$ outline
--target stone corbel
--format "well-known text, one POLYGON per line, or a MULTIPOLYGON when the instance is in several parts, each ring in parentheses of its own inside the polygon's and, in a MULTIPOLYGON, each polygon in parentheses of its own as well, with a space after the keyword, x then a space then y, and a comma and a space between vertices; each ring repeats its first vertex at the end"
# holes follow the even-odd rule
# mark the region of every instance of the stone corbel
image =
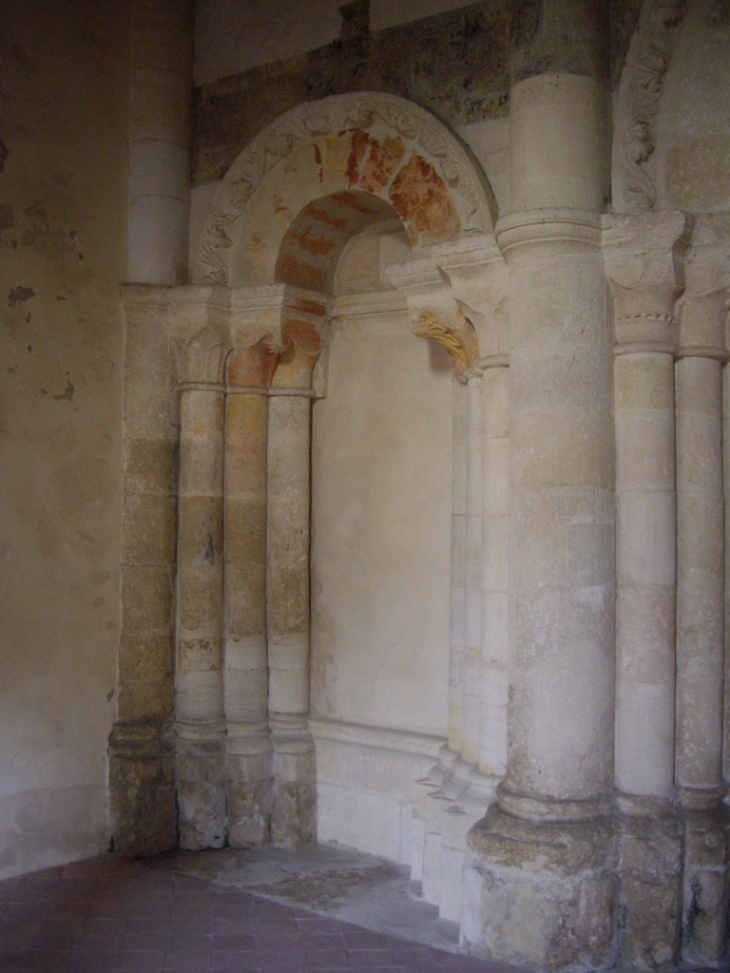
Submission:
POLYGON ((684 287, 684 258, 691 230, 691 218, 682 212, 651 213, 634 216, 614 215, 605 218, 602 240, 606 270, 614 302, 617 351, 664 351, 675 354, 677 350, 678 336, 675 318, 675 304, 684 287))
POLYGON ((686 291, 678 303, 680 346, 680 357, 695 357, 716 358, 723 361, 728 359, 726 330, 727 314, 726 304, 730 282, 730 219, 725 215, 716 216, 704 215, 696 218, 690 248, 687 254, 686 269, 686 291))
POLYGON ((419 337, 435 339, 448 353, 453 374, 459 377, 474 367, 479 359, 479 342, 476 328, 452 292, 448 280, 432 259, 423 259, 390 266, 386 272, 394 286, 403 292, 406 299, 412 330, 419 337))
POLYGON ((197 286, 171 288, 169 332, 176 358, 179 388, 194 386, 223 386, 225 363, 232 346, 230 334, 230 291, 224 287, 197 286))
POLYGON ((507 265, 497 245, 494 234, 471 234, 451 243, 441 244, 432 248, 432 255, 442 273, 451 285, 452 293, 466 319, 475 328, 484 368, 499 362, 506 365, 509 348, 509 329, 507 308, 509 282, 507 265))

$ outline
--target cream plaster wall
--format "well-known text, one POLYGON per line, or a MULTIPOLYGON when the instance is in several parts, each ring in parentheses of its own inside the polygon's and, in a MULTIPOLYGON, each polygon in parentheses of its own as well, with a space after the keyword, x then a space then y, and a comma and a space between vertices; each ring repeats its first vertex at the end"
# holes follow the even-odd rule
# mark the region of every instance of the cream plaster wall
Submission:
POLYGON ((317 716, 368 725, 446 736, 447 725, 451 460, 451 372, 442 348, 412 335, 405 310, 358 317, 350 314, 363 296, 339 299, 340 323, 334 326, 330 349, 327 397, 315 403, 313 412, 312 709, 317 716))
POLYGON ((125 273, 126 169, 130 5, 125 0, 65 2, 61 0, 5 0, 0 9, 0 227, 0 301, 2 320, 0 339, 0 842, 0 877, 103 851, 108 843, 106 743, 115 708, 116 652, 119 634, 120 456, 122 331, 117 288, 125 273))
POLYGON ((657 127, 657 198, 661 208, 687 210, 694 213, 726 211, 730 209, 730 35, 730 13, 726 5, 700 2, 689 3, 686 18, 678 30, 675 47, 665 80, 657 127))

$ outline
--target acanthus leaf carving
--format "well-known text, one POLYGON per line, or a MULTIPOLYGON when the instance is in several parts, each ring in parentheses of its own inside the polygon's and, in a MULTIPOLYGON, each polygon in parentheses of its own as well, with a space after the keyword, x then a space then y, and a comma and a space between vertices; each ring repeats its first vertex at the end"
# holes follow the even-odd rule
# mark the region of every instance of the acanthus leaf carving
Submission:
POLYGON ((179 383, 223 384, 226 359, 232 347, 230 340, 211 327, 207 325, 191 336, 176 336, 172 338, 178 369, 178 379, 179 383))
POLYGON ((457 301, 455 312, 445 319, 443 314, 439 313, 439 309, 426 306, 418 309, 412 316, 412 330, 416 336, 435 340, 444 347, 449 356, 454 374, 458 376, 472 366, 479 358, 478 340, 472 322, 465 316, 461 307, 457 301))

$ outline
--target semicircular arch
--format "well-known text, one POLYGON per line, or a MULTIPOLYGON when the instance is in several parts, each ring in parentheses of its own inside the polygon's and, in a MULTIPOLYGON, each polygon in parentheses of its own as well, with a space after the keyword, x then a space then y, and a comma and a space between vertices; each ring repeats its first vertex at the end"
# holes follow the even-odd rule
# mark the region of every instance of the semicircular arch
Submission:
MULTIPOLYGON (((459 139, 437 118, 419 106, 397 96, 366 92, 334 96, 302 105, 282 115, 258 135, 233 163, 217 190, 209 208, 193 265, 193 282, 239 286, 275 283, 282 241, 299 214, 318 200, 332 198, 340 210, 362 206, 363 193, 386 203, 400 216, 415 253, 427 253, 432 244, 454 240, 470 232, 491 233, 496 211, 493 194, 479 166, 459 139)), ((353 227, 363 223, 354 218, 353 227)))

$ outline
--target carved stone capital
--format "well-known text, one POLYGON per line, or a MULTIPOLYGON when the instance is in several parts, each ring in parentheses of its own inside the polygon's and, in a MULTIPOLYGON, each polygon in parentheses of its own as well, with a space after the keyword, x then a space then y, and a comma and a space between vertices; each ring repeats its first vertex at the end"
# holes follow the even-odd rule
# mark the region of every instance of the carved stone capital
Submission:
POLYGON ((683 348, 703 346, 715 350, 715 354, 709 354, 704 357, 726 358, 727 338, 727 300, 730 287, 730 218, 727 214, 715 215, 708 214, 696 217, 690 248, 687 253, 686 268, 686 291, 678 303, 680 341, 683 348))
POLYGON ((327 299, 321 294, 286 284, 274 284, 239 288, 231 291, 231 334, 234 351, 229 364, 228 385, 242 387, 263 385, 269 387, 311 389, 314 368, 324 348, 330 313, 327 299))
POLYGON ((450 284, 452 293, 465 317, 476 330, 481 356, 507 355, 509 350, 508 298, 509 278, 507 266, 499 248, 494 234, 475 234, 464 237, 456 242, 437 246, 432 249, 434 259, 443 274, 450 284))
POLYGON ((223 383, 226 358, 231 348, 230 329, 230 291, 221 287, 188 286, 171 289, 170 316, 170 335, 177 362, 178 381, 181 385, 190 383, 219 385, 223 383))
POLYGON ((268 333, 261 338, 245 347, 234 347, 227 361, 226 374, 226 381, 230 391, 247 389, 252 390, 259 389, 264 392, 270 384, 278 357, 275 350, 276 344, 273 334, 268 333))
POLYGON ((419 337, 435 339, 448 353, 453 373, 459 376, 472 367, 480 357, 478 336, 473 323, 465 314, 465 308, 453 295, 447 278, 431 259, 411 261, 389 267, 387 273, 392 283, 403 292, 406 298, 412 331, 419 337))
POLYGON ((677 331, 674 316, 675 303, 684 286, 684 257, 691 228, 691 219, 683 212, 645 213, 635 216, 615 215, 604 219, 603 246, 606 271, 614 301, 617 340, 618 344, 664 343, 670 351, 677 345, 677 331))

